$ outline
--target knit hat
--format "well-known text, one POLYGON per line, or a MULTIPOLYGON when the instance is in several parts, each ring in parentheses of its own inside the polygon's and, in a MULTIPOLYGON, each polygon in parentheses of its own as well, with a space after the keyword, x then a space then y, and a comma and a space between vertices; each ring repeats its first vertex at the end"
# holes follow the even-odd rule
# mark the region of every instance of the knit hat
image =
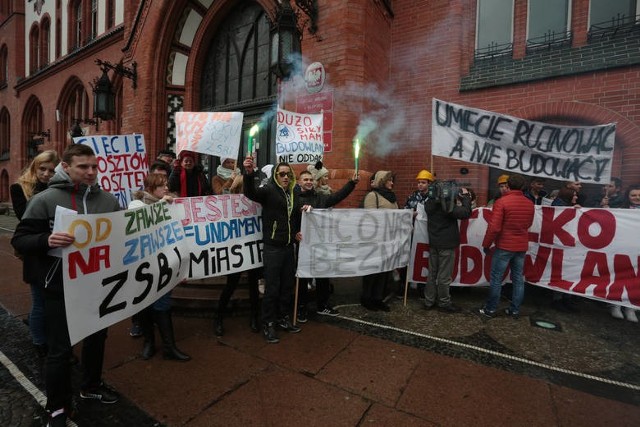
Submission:
POLYGON ((383 170, 376 172, 372 185, 376 188, 382 188, 386 182, 393 178, 393 173, 390 171, 381 171, 383 170))
POLYGON ((312 174, 314 181, 317 181, 326 176, 328 176, 329 172, 323 165, 321 161, 319 161, 314 165, 308 165, 307 170, 312 174))

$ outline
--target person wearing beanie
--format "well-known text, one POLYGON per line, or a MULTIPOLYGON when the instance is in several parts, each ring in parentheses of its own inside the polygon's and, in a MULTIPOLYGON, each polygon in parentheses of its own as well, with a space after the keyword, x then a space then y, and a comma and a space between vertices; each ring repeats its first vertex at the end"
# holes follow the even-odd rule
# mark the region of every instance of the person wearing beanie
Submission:
POLYGON ((307 169, 311 174, 313 178, 314 183, 316 192, 320 194, 328 195, 332 193, 332 188, 328 185, 329 175, 329 171, 324 167, 322 162, 318 161, 315 165, 308 165, 307 169))
MULTIPOLYGON (((366 195, 364 201, 364 209, 398 209, 396 196, 393 190, 394 179, 392 171, 378 171, 375 175, 372 184, 373 190, 366 195)), ((385 289, 387 286, 389 271, 363 276, 361 303, 364 308, 373 311, 390 311, 390 307, 383 301, 385 289)))
POLYGON ((169 191, 178 195, 178 197, 188 197, 208 195, 212 194, 211 187, 203 171, 201 166, 196 163, 196 154, 189 151, 182 151, 178 160, 174 163, 174 167, 169 178, 169 191))

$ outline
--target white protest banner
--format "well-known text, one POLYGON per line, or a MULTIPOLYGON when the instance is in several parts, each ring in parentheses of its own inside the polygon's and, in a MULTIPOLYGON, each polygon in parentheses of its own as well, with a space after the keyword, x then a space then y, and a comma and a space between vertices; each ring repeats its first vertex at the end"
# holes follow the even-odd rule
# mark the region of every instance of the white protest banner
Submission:
POLYGON ((323 159, 324 148, 323 137, 323 114, 305 114, 292 112, 278 108, 277 115, 276 148, 276 155, 279 162, 285 162, 291 164, 311 163, 313 164, 323 159))
POLYGON ((262 238, 261 205, 240 194, 224 194, 220 195, 174 199, 174 205, 181 209, 180 215, 185 237, 189 242, 188 255, 183 259, 188 265, 188 279, 195 279, 225 275, 262 266, 262 238))
POLYGON ((69 330, 72 344, 93 333, 131 316, 152 303, 184 279, 199 279, 251 269, 262 265, 262 237, 259 205, 239 194, 175 199, 173 204, 159 203, 134 209, 105 214, 62 216, 60 227, 75 236, 76 242, 62 251, 63 275, 69 330))
POLYGON ((303 213, 301 228, 302 239, 300 243, 297 276, 306 278, 353 277, 383 272, 406 266, 409 260, 412 223, 412 211, 403 209, 350 209, 328 210, 318 209, 303 213))
MULTIPOLYGON (((525 280, 534 285, 614 304, 640 308, 640 283, 639 256, 637 240, 637 224, 640 219, 640 211, 628 209, 581 209, 558 207, 537 206, 533 225, 529 231, 529 249, 525 258, 525 280)), ((491 208, 474 209, 471 219, 460 221, 460 234, 461 244, 456 251, 453 286, 480 286, 489 284, 491 257, 483 252, 482 241, 492 214, 491 208)), ((427 278, 429 248, 425 221, 416 221, 414 236, 415 248, 411 254, 412 259, 408 273, 410 282, 425 283, 427 278)))
POLYGON ((102 189, 114 195, 122 208, 126 209, 131 200, 131 192, 142 189, 144 185, 144 179, 148 173, 148 162, 144 140, 144 136, 139 134, 131 135, 99 135, 78 137, 74 137, 74 143, 87 145, 94 149, 98 163, 98 183, 102 189))
POLYGON ((606 183, 610 181, 615 135, 616 124, 607 124, 599 126, 561 126, 527 120, 483 110, 471 108, 439 100, 434 98, 432 108, 432 154, 478 164, 486 165, 521 174, 547 177, 552 179, 578 181, 586 183, 606 183))
POLYGON ((176 112, 175 116, 176 128, 176 138, 177 154, 184 150, 226 158, 237 159, 239 151, 242 132, 243 112, 176 112))

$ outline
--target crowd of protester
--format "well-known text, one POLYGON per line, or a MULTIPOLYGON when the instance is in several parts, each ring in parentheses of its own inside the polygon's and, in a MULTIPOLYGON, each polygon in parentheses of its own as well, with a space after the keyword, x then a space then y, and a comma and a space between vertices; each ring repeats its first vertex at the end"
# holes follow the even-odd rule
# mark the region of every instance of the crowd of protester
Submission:
MULTIPOLYGON (((329 279, 320 277, 300 280, 300 296, 296 307, 293 301, 297 243, 304 238, 299 232, 302 212, 336 205, 352 193, 360 179, 357 172, 337 191, 330 187, 329 171, 321 162, 307 167, 296 176, 292 167, 285 162, 257 169, 251 156, 244 159, 241 170, 232 158, 222 159, 211 179, 207 178, 197 153, 182 151, 178 159, 170 150, 162 150, 151 167, 142 190, 134 194, 129 209, 160 202, 172 203, 173 198, 221 194, 242 194, 261 205, 263 230, 271 230, 263 236, 263 267, 228 275, 214 315, 213 330, 217 337, 225 335, 224 322, 229 303, 243 276, 247 277, 250 299, 249 330, 261 334, 268 343, 279 343, 278 330, 299 333, 311 310, 320 315, 337 316, 340 312, 330 303, 332 287, 329 279), (264 290, 259 290, 260 280, 264 280, 264 290), (310 296, 315 288, 315 302, 310 296)), ((59 264, 46 251, 71 244, 74 237, 50 230, 53 210, 66 192, 76 198, 72 189, 81 186, 92 196, 84 208, 86 213, 115 211, 119 209, 114 198, 96 185, 96 159, 90 147, 75 148, 66 149, 61 162, 55 152, 47 151, 36 156, 11 189, 13 207, 20 221, 12 242, 18 255, 24 260, 24 281, 31 286, 32 306, 29 318, 31 336, 38 355, 47 361, 47 408, 53 425, 62 425, 72 410, 71 404, 69 363, 72 359, 66 324, 65 311, 59 264)), ((503 174, 497 180, 497 190, 486 206, 494 210, 482 243, 485 253, 492 255, 488 300, 476 312, 485 319, 497 316, 505 270, 509 267, 512 290, 510 305, 503 313, 517 320, 525 296, 524 261, 528 246, 527 233, 533 222, 535 205, 576 208, 593 207, 608 209, 640 209, 640 185, 631 185, 624 191, 620 178, 614 178, 602 188, 601 198, 589 201, 579 181, 567 181, 554 190, 546 189, 544 178, 503 174)), ((361 206, 367 209, 411 209, 414 219, 427 219, 430 247, 428 283, 417 286, 426 310, 436 309, 444 313, 457 313, 461 309, 452 302, 450 293, 456 248, 460 245, 459 221, 470 217, 477 202, 473 189, 461 186, 449 209, 431 194, 438 181, 433 173, 425 169, 416 175, 417 188, 402 205, 394 192, 395 174, 387 169, 374 173, 361 206)), ((141 357, 146 361, 155 355, 155 325, 161 337, 163 358, 186 362, 192 358, 177 348, 172 325, 170 292, 133 317, 130 336, 143 338, 141 357)), ((101 382, 101 375, 106 329, 86 338, 83 345, 84 378, 80 397, 107 403, 114 403, 119 397, 101 382)), ((400 293, 406 284, 406 268, 395 272, 384 272, 362 276, 361 304, 365 310, 389 312, 389 292, 400 293), (392 290, 393 276, 401 285, 392 290)), ((577 312, 576 297, 556 290, 550 303, 553 308, 565 312, 577 312)), ((611 317, 638 323, 635 309, 610 304, 611 317)))

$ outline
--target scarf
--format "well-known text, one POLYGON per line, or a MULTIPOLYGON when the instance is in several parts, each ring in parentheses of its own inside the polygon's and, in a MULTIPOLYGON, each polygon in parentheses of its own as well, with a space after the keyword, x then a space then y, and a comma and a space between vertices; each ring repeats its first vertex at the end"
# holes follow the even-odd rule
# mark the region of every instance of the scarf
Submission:
POLYGON ((185 168, 181 168, 180 175, 180 197, 191 197, 188 193, 188 182, 192 179, 196 179, 197 193, 192 195, 194 196, 201 195, 202 193, 201 182, 196 171, 195 170, 195 166, 193 171, 192 169, 192 173, 188 173, 185 168))
POLYGON ((237 176, 238 175, 240 174, 240 170, 237 168, 234 170, 226 168, 225 168, 221 165, 219 165, 216 170, 216 174, 221 178, 225 180, 231 179, 231 175, 235 172, 237 176))
POLYGON ((375 191, 390 202, 395 204, 396 200, 396 196, 394 192, 385 188, 376 188, 372 191, 375 191))

